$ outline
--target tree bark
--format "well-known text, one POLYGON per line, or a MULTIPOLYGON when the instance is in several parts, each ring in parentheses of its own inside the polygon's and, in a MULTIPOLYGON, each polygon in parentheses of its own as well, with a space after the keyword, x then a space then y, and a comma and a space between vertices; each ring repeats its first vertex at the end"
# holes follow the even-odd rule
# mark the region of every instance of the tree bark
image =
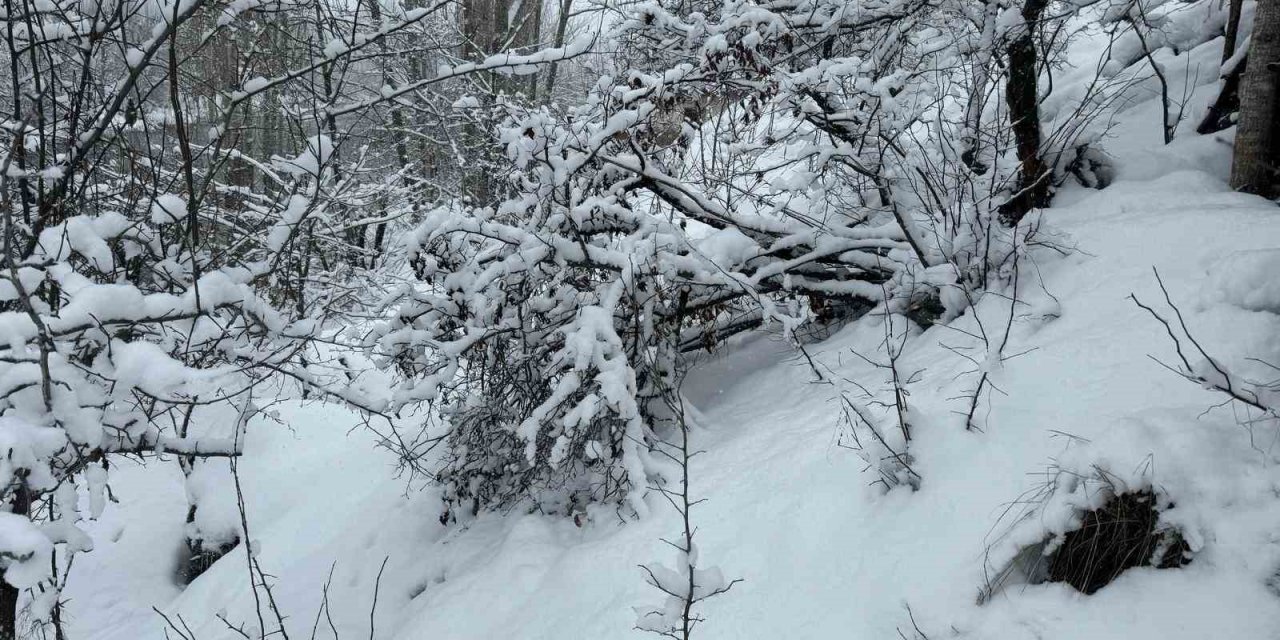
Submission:
POLYGON ((1036 44, 1037 25, 1049 0, 1025 0, 1021 13, 1025 24, 1022 30, 1008 46, 1009 77, 1006 90, 1006 98, 1015 138, 1019 169, 1016 194, 1001 207, 1000 218, 1007 226, 1014 226, 1033 209, 1047 205, 1049 194, 1048 168, 1040 155, 1041 140, 1038 87, 1038 54, 1036 44))
POLYGON ((1222 59, 1224 66, 1235 54, 1238 42, 1238 34, 1243 5, 1243 0, 1230 0, 1228 18, 1225 28, 1224 34, 1225 38, 1222 59))
MULTIPOLYGON (((0 576, 0 640, 17 640, 17 626, 18 604, 20 593, 19 589, 11 585, 0 576)), ((30 512, 31 499, 24 480, 16 489, 11 501, 12 513, 25 516, 30 512)))
MULTIPOLYGON (((540 5, 534 0, 464 0, 460 5, 459 25, 465 40, 461 53, 464 59, 476 61, 503 51, 517 50, 534 44, 534 22, 542 18, 534 13, 540 5)), ((487 206, 501 198, 503 180, 489 171, 488 167, 501 162, 499 155, 480 151, 490 147, 491 124, 487 119, 492 117, 491 110, 500 95, 514 95, 528 89, 528 81, 517 76, 509 76, 496 72, 488 72, 483 75, 490 93, 480 94, 481 106, 475 112, 477 121, 464 127, 462 134, 463 143, 474 163, 464 169, 461 182, 462 191, 478 206, 487 206)))
POLYGON ((20 593, 18 589, 0 579, 0 640, 16 640, 16 633, 17 602, 20 593))
MULTIPOLYGON (((563 47, 573 2, 573 0, 561 0, 557 22, 556 32, 553 47, 563 47)), ((546 98, 548 102, 554 99, 554 92, 557 78, 558 64, 557 60, 550 63, 546 92, 546 98)))
POLYGON ((1240 92, 1240 120, 1235 143, 1231 184, 1235 189, 1269 198, 1280 197, 1280 3, 1273 0, 1262 0, 1257 3, 1249 52, 1249 63, 1241 81, 1240 92))
POLYGON ((982 159, 981 144, 981 134, 982 118, 986 103, 987 93, 991 83, 991 67, 994 54, 995 29, 1000 5, 994 0, 984 0, 984 6, 980 28, 980 41, 971 64, 973 80, 966 106, 965 119, 965 129, 961 159, 974 173, 981 175, 985 173, 987 168, 982 159))
POLYGON ((1224 43, 1222 55, 1222 73, 1224 74, 1218 96, 1197 128, 1197 133, 1204 135, 1218 132, 1233 126, 1232 115, 1239 111, 1239 84, 1245 68, 1244 60, 1230 64, 1236 53, 1240 20, 1242 12, 1243 0, 1230 0, 1228 18, 1224 31, 1224 43))
POLYGON ((1239 112, 1240 107, 1239 90, 1241 79, 1247 67, 1247 55, 1227 72, 1226 76, 1222 80, 1218 96, 1213 103, 1197 128, 1197 134, 1206 135, 1222 131, 1235 125, 1233 116, 1239 112))
MULTIPOLYGON (((398 169, 402 171, 407 171, 406 167, 410 164, 409 152, 405 140, 405 130, 406 121, 401 105, 397 102, 392 102, 390 114, 393 130, 392 134, 398 169)), ((386 230, 387 222, 381 222, 376 225, 374 232, 373 247, 369 260, 369 267, 373 268, 382 254, 386 230)), ((382 16, 379 0, 374 0, 369 3, 373 25, 382 25, 382 16)), ((392 76, 387 58, 380 58, 382 84, 386 86, 391 84, 392 76)), ((387 49, 386 39, 382 39, 379 43, 379 51, 385 55, 387 49)), ((416 209, 416 203, 411 205, 416 209)))

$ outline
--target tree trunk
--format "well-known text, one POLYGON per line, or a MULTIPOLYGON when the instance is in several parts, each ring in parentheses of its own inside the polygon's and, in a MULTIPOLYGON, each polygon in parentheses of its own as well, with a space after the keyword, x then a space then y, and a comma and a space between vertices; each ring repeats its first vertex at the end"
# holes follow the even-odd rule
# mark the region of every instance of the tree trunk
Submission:
MULTIPOLYGON (((538 6, 535 0, 465 0, 461 4, 460 27, 465 40, 461 52, 464 59, 476 61, 503 51, 518 50, 534 43, 534 23, 542 17, 534 14, 538 6)), ((503 180, 489 169, 503 160, 491 150, 491 128, 492 108, 501 94, 514 95, 528 89, 528 81, 518 76, 509 76, 496 72, 488 72, 483 75, 491 93, 479 95, 481 105, 476 111, 478 123, 468 125, 463 129, 462 138, 466 152, 474 162, 464 169, 461 182, 462 191, 477 206, 489 206, 501 197, 503 180)))
POLYGON ((1009 77, 1006 90, 1006 98, 1015 138, 1019 169, 1016 194, 1000 209, 1001 222, 1013 227, 1032 209, 1047 205, 1049 193, 1048 169, 1040 155, 1041 139, 1038 88, 1038 55, 1036 43, 1037 25, 1049 0, 1026 0, 1021 11, 1025 26, 1008 47, 1009 77))
MULTIPOLYGON (((530 17, 532 33, 530 35, 528 45, 538 47, 542 47, 542 21, 545 9, 543 0, 535 0, 533 12, 530 17)), ((530 101, 535 104, 539 104, 538 96, 540 73, 534 73, 529 76, 528 81, 529 85, 527 89, 530 101)), ((524 0, 528 2, 533 0, 524 0)))
POLYGON ((1239 26, 1243 5, 1243 0, 1230 0, 1228 18, 1225 28, 1224 34, 1225 38, 1222 59, 1224 65, 1234 56, 1237 47, 1239 26))
MULTIPOLYGON (((557 22, 556 32, 553 46, 558 48, 564 46, 567 28, 573 3, 573 0, 561 0, 557 22)), ((556 83, 558 66, 558 62, 552 61, 550 65, 546 93, 546 100, 549 102, 554 99, 554 91, 556 83)))
MULTIPOLYGON (((17 631, 18 603, 21 591, 0 577, 0 640, 17 640, 17 631)), ((26 516, 30 511, 31 499, 24 481, 15 489, 11 504, 12 508, 11 513, 26 516)))
POLYGON ((1239 111, 1239 83, 1245 69, 1245 64, 1243 60, 1230 64, 1236 53, 1243 0, 1230 0, 1228 18, 1224 31, 1224 43, 1222 57, 1222 69, 1223 79, 1218 96, 1197 128, 1197 133, 1204 135, 1218 132, 1233 126, 1232 115, 1239 111))
POLYGON ((1233 116, 1239 112, 1240 106, 1239 92, 1240 82, 1244 72, 1247 68, 1247 56, 1243 58, 1228 71, 1222 81, 1218 96, 1213 103, 1197 128, 1197 134, 1206 135, 1222 131, 1235 125, 1233 116))
POLYGON ((985 0, 982 20, 980 41, 972 63, 972 85, 966 106, 965 129, 961 159, 974 173, 981 175, 985 173, 987 168, 982 159, 981 144, 982 115, 986 105, 987 94, 991 81, 991 67, 994 54, 995 29, 1000 5, 994 0, 985 0))
POLYGON ((1280 3, 1273 0, 1262 0, 1257 3, 1249 54, 1249 63, 1241 81, 1240 92, 1240 120, 1235 143, 1231 184, 1235 189, 1269 198, 1280 197, 1280 3))
MULTIPOLYGON (((405 139, 405 128, 406 122, 401 105, 397 102, 392 102, 390 112, 395 153, 399 171, 407 171, 406 167, 410 164, 409 154, 405 139)), ((373 246, 369 259, 369 267, 373 269, 382 253, 386 230, 387 222, 382 222, 377 224, 374 231, 373 246)), ((392 84, 392 73, 388 67, 389 63, 386 57, 380 58, 382 85, 387 86, 392 84)), ((382 25, 382 15, 379 0, 374 0, 369 3, 373 24, 382 25)), ((387 52, 386 38, 379 41, 379 51, 384 54, 387 52)), ((411 205, 416 209, 416 203, 411 205)))
POLYGON ((19 594, 19 590, 0 579, 0 640, 16 640, 16 629, 17 605, 19 594))

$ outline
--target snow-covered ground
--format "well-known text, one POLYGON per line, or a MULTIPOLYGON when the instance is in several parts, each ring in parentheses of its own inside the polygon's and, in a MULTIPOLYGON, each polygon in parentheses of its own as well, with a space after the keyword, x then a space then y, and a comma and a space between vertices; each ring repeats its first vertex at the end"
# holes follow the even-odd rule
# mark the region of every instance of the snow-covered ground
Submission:
MULTIPOLYGON (((819 382, 807 362, 775 335, 754 335, 702 363, 685 387, 698 419, 690 489, 705 500, 694 512, 702 561, 744 581, 703 607, 699 638, 893 638, 913 635, 911 616, 928 638, 1269 638, 1280 630, 1280 593, 1268 586, 1280 570, 1280 426, 1244 423, 1244 413, 1180 378, 1147 356, 1173 361, 1172 344, 1154 319, 1128 299, 1161 302, 1154 266, 1207 350, 1225 362, 1246 365, 1250 356, 1280 362, 1280 300, 1244 300, 1233 282, 1275 283, 1275 253, 1280 247, 1280 210, 1272 203, 1230 191, 1224 181, 1231 154, 1225 139, 1187 134, 1168 147, 1161 145, 1157 103, 1145 102, 1124 110, 1105 145, 1118 167, 1117 181, 1101 192, 1069 187, 1042 216, 1046 237, 1068 252, 1038 247, 1021 283, 1007 354, 1019 354, 993 373, 996 390, 979 410, 980 432, 964 429, 962 394, 976 383, 973 364, 955 352, 978 353, 973 312, 910 338, 899 366, 921 374, 909 387, 913 419, 913 467, 922 477, 919 490, 883 490, 841 438, 840 377, 879 389, 884 374, 853 354, 873 354, 884 332, 876 319, 865 319, 808 348, 827 379, 819 382), (1053 471, 1086 476, 1102 471, 1123 488, 1153 488, 1176 506, 1165 513, 1194 549, 1193 562, 1177 570, 1134 569, 1089 597, 1061 584, 1010 586, 980 606, 979 591, 1021 546, 1070 529, 1074 506, 1096 500, 1097 485, 1064 486, 1041 505, 1019 502, 1053 480, 1053 471)), ((490 513, 464 525, 441 526, 436 492, 395 476, 395 461, 340 407, 292 402, 279 408, 288 429, 269 421, 254 422, 241 467, 252 539, 292 638, 311 638, 327 585, 328 608, 314 637, 443 640, 506 638, 585 640, 638 637, 635 609, 659 602, 637 565, 672 559, 661 538, 678 534, 676 515, 655 495, 650 517, 623 523, 610 508, 596 511, 580 526, 568 518, 490 513)), ((186 507, 176 462, 145 470, 122 466, 113 472, 113 491, 123 499, 90 527, 99 549, 78 558, 66 595, 71 637, 110 640, 164 637, 163 612, 202 640, 241 637, 220 620, 258 625, 243 548, 238 548, 183 590, 173 580, 186 507)), ((994 327, 1010 312, 1007 300, 990 295, 976 309, 994 327)), ((1177 64, 1211 63, 1221 44, 1207 43, 1177 64)), ((1203 90, 1188 105, 1192 117, 1209 98, 1203 90)))

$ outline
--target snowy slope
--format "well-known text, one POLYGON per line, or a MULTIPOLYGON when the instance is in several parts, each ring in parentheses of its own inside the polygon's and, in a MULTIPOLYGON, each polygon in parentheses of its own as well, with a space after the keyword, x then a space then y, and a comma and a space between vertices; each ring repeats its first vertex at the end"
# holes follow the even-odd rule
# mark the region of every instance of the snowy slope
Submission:
MULTIPOLYGON (((1280 596, 1267 585, 1280 569, 1280 464, 1276 424, 1247 426, 1220 398, 1177 377, 1147 356, 1170 360, 1173 347, 1156 322, 1127 298, 1158 301, 1155 266, 1206 349, 1228 362, 1275 355, 1280 315, 1244 308, 1214 287, 1256 274, 1240 273, 1239 252, 1280 248, 1280 208, 1230 191, 1224 182, 1230 147, 1220 138, 1188 136, 1165 148, 1159 144, 1158 107, 1148 101, 1125 110, 1106 145, 1119 167, 1118 180, 1102 192, 1069 188, 1043 216, 1049 236, 1068 253, 1039 247, 1020 287, 1008 354, 1022 353, 994 374, 998 390, 980 409, 982 432, 965 431, 958 396, 974 385, 973 365, 954 351, 976 348, 973 313, 910 338, 901 367, 922 373, 910 387, 914 423, 913 466, 923 477, 919 491, 882 491, 857 454, 841 445, 840 377, 877 389, 885 375, 853 354, 873 354, 884 333, 875 319, 863 320, 808 348, 827 378, 818 382, 806 361, 773 335, 755 335, 701 364, 686 387, 698 417, 691 491, 708 500, 694 511, 703 561, 745 581, 706 605, 699 638, 893 638, 912 633, 907 607, 929 638, 1267 638, 1280 629, 1280 596), (1070 527, 1070 500, 1059 496, 1014 526, 1020 498, 1045 486, 1051 468, 1086 474, 1101 468, 1124 487, 1152 487, 1177 505, 1167 513, 1195 550, 1192 563, 1178 570, 1135 569, 1090 597, 1061 584, 1010 587, 977 605, 986 578, 1024 544, 1070 527)), ((487 514, 463 526, 442 527, 435 493, 394 476, 394 464, 341 408, 291 403, 280 410, 291 431, 266 421, 253 427, 242 471, 253 539, 293 638, 310 637, 331 568, 327 599, 336 636, 405 640, 512 638, 574 640, 638 637, 635 609, 658 602, 637 565, 671 559, 660 538, 678 533, 675 515, 655 496, 652 517, 623 523, 610 509, 593 512, 588 522, 521 514, 487 514)), ((217 618, 257 625, 242 548, 236 550, 182 592, 170 580, 185 505, 175 467, 159 475, 126 468, 114 472, 115 492, 128 497, 93 528, 101 550, 78 559, 68 595, 73 636, 105 640, 164 637, 164 623, 150 606, 182 619, 200 640, 240 637, 217 618)), ((997 326, 1010 310, 1006 300, 992 295, 975 310, 997 326)), ((1189 59, 1210 60, 1219 45, 1210 42, 1189 59)), ((315 637, 335 636, 324 616, 315 637)))

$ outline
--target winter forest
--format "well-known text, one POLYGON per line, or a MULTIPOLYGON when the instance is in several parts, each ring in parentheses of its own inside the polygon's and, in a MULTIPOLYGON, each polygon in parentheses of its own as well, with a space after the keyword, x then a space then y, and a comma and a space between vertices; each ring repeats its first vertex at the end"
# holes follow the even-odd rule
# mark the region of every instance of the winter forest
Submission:
POLYGON ((1275 638, 1280 628, 1280 0, 4 0, 0 112, 0 640, 606 640, 622 638, 928 640, 1275 638))

